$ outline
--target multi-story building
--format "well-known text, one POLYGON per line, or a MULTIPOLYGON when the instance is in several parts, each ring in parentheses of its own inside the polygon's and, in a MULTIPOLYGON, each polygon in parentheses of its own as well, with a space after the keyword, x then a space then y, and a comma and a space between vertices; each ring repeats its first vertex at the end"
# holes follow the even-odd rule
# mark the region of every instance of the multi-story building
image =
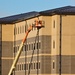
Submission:
POLYGON ((21 42, 25 35, 25 33, 27 30, 29 26, 33 24, 35 19, 38 18, 40 20, 44 21, 44 28, 40 29, 39 32, 39 38, 36 38, 37 34, 37 29, 35 28, 33 28, 31 32, 29 34, 25 43, 18 61, 14 73, 13 71, 13 75, 28 75, 29 72, 30 74, 31 75, 75 75, 75 40, 75 7, 73 6, 65 6, 67 7, 63 7, 49 10, 38 12, 30 12, 22 14, 11 16, 5 17, 0 19, 0 68, 1 66, 0 71, 1 75, 7 75, 10 69, 12 63, 21 43, 21 42), (33 58, 32 63, 31 61, 32 57, 33 58), (30 64, 31 63, 31 67, 29 69, 30 64), (39 53, 37 57, 37 55, 38 51, 39 53))

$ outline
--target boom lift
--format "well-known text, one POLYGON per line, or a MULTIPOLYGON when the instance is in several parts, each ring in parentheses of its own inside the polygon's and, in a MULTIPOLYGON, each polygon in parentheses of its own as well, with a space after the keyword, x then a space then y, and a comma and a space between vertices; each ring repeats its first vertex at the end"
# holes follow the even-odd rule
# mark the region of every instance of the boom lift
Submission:
POLYGON ((18 52, 17 52, 12 65, 8 74, 8 75, 12 75, 13 71, 15 68, 17 63, 22 51, 23 46, 26 41, 27 37, 29 33, 33 28, 33 27, 39 29, 43 27, 42 23, 43 22, 39 20, 35 20, 35 24, 31 25, 30 26, 27 31, 26 30, 25 36, 20 45, 19 48, 18 52))

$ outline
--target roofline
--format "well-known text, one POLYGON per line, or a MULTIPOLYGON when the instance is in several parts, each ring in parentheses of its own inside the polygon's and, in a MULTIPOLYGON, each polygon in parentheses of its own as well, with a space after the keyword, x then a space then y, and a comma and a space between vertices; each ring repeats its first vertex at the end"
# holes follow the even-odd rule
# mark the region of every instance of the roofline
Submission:
POLYGON ((46 14, 41 14, 43 13, 40 14, 36 16, 25 19, 20 20, 12 22, 4 22, 0 23, 1 24, 14 24, 20 22, 25 21, 29 19, 30 19, 41 16, 48 16, 59 15, 63 15, 61 16, 66 15, 75 15, 75 13, 65 13, 67 14, 62 13, 58 13, 46 14))
POLYGON ((40 16, 42 15, 38 15, 36 16, 25 19, 20 20, 12 22, 12 24, 13 24, 24 21, 30 19, 40 16))
POLYGON ((0 18, 0 24, 13 24, 24 21, 30 19, 31 19, 35 17, 42 16, 47 16, 60 15, 75 15, 75 6, 66 6, 58 8, 42 11, 38 12, 34 11, 22 14, 15 15, 2 18, 0 18))
POLYGON ((75 15, 75 13, 70 12, 72 13, 65 12, 67 13, 50 13, 52 14, 46 13, 39 13, 43 16, 48 16, 59 15, 75 15))
POLYGON ((40 16, 43 16, 39 14, 33 17, 30 17, 26 19, 22 19, 12 22, 4 22, 0 23, 1 24, 13 24, 24 21, 30 19, 40 16))

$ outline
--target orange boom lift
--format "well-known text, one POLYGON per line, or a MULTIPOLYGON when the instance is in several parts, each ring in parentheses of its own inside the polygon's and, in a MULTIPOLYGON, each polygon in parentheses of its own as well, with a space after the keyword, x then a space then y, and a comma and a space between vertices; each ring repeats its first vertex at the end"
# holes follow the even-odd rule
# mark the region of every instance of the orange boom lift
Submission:
POLYGON ((8 74, 8 75, 12 75, 13 71, 15 68, 19 58, 21 54, 22 50, 23 47, 25 42, 26 42, 27 37, 29 33, 33 28, 33 27, 39 29, 43 27, 42 23, 43 22, 39 20, 35 20, 35 24, 30 26, 27 31, 26 30, 25 36, 20 45, 19 48, 18 52, 17 52, 12 65, 8 74))

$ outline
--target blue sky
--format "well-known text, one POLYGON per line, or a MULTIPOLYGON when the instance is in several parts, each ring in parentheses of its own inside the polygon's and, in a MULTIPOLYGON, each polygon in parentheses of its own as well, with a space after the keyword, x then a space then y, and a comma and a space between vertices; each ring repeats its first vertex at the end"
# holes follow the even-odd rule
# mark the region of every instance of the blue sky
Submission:
POLYGON ((75 0, 0 0, 0 17, 3 17, 13 15, 24 13, 32 11, 41 11, 55 8, 66 6, 70 5, 73 6, 75 5, 75 0))

